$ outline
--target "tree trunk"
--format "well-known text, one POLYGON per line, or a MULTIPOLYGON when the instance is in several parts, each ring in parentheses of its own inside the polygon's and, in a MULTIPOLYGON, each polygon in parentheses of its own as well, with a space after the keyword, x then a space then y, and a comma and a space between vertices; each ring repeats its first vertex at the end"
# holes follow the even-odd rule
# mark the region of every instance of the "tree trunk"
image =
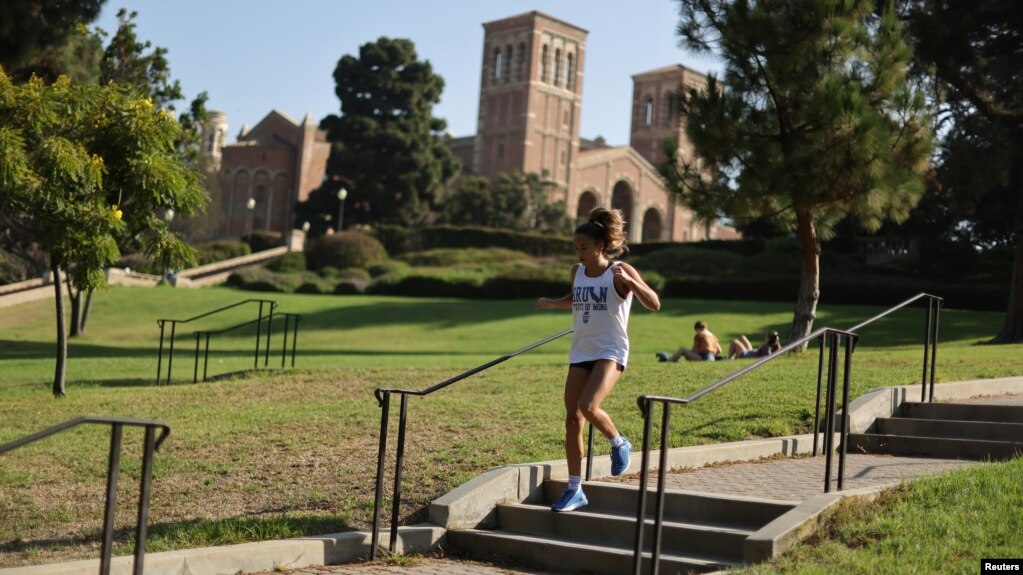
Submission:
POLYGON ((86 335, 87 322, 91 308, 94 289, 89 289, 86 294, 86 298, 83 306, 81 312, 79 327, 79 331, 80 335, 86 335))
MULTIPOLYGON (((796 210, 797 220, 797 231, 802 259, 802 276, 794 314, 793 322, 789 334, 789 342, 795 341, 811 333, 816 313, 816 309, 819 297, 819 267, 820 245, 813 221, 812 212, 808 209, 801 208, 796 210)), ((806 343, 800 349, 806 350, 806 343)))
POLYGON ((79 328, 80 324, 79 322, 81 305, 81 290, 75 290, 71 280, 70 275, 68 275, 66 280, 67 284, 67 288, 71 305, 69 323, 70 324, 69 337, 75 337, 80 335, 79 328))
POLYGON ((1001 330, 990 343, 1006 344, 1023 342, 1023 176, 1018 166, 1013 169, 1014 183, 1017 190, 1017 198, 1015 232, 1016 245, 1011 280, 1007 312, 1001 330))
POLYGON ((65 382, 67 353, 68 349, 65 320, 65 309, 60 276, 61 262, 61 257, 59 253, 53 253, 51 257, 51 270, 53 274, 54 282, 56 313, 57 335, 57 353, 55 371, 52 391, 55 397, 65 397, 65 382))

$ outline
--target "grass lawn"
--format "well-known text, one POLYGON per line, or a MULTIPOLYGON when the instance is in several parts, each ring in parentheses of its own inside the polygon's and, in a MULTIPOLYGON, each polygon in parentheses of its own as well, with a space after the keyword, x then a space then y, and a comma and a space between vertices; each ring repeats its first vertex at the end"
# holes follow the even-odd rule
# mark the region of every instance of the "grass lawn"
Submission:
MULTIPOLYGON (((0 444, 82 414, 161 419, 173 428, 155 462, 148 551, 365 528, 370 524, 380 411, 371 392, 377 387, 423 388, 571 326, 568 312, 534 312, 531 301, 493 301, 284 294, 260 294, 280 302, 280 311, 303 313, 296 370, 264 370, 192 385, 192 329, 219 329, 254 317, 254 309, 200 322, 179 332, 172 385, 156 386, 157 318, 184 318, 255 295, 229 289, 116 288, 96 295, 88 335, 70 343, 67 397, 56 401, 49 393, 53 367, 53 301, 42 301, 0 311, 0 444)), ((506 464, 562 458, 561 393, 569 340, 564 338, 428 397, 410 400, 402 521, 422 521, 428 502, 484 470, 506 464)), ((109 428, 78 428, 0 457, 0 567, 96 556, 101 523, 109 428)), ((625 434, 639 439, 642 421, 634 400, 639 394, 685 395, 738 368, 738 362, 659 364, 652 354, 691 342, 693 321, 703 318, 724 342, 745 333, 756 343, 768 328, 786 333, 792 312, 789 304, 668 299, 659 315, 635 306, 631 324, 632 358, 627 372, 605 405, 625 434)), ((677 446, 800 433, 812 422, 817 353, 783 359, 675 413, 671 444, 677 446)), ((912 307, 866 329, 853 362, 853 397, 878 386, 919 382, 925 310, 912 307)), ((1023 374, 1018 347, 975 345, 996 332, 1003 314, 947 310, 942 314, 937 380, 947 381, 1023 374)), ((129 553, 128 531, 133 522, 142 433, 131 428, 125 432, 118 523, 123 529, 117 553, 129 553)), ((210 375, 234 372, 253 367, 253 333, 215 339, 211 342, 210 375)), ((880 309, 831 305, 824 299, 815 326, 849 327, 880 309)), ((280 366, 280 334, 274 334, 270 366, 280 366)), ((598 455, 608 450, 598 441, 598 455)))
POLYGON ((1023 515, 1019 511, 1023 504, 1023 484, 1018 480, 1023 473, 1023 458, 1011 461, 957 470, 940 476, 917 479, 885 493, 874 503, 852 503, 843 505, 818 535, 769 563, 754 566, 743 571, 754 574, 783 573, 815 574, 960 573, 964 575, 978 573, 981 559, 1020 558, 1023 554, 1023 515))

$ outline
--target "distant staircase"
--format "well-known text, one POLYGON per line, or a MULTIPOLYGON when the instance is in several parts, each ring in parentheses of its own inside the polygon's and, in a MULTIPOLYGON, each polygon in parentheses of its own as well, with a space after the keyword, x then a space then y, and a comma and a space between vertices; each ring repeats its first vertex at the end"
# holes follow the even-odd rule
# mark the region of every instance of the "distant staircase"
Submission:
MULTIPOLYGON (((543 487, 545 502, 537 504, 507 504, 498 506, 498 529, 450 530, 447 534, 449 545, 465 553, 482 558, 504 557, 521 564, 563 573, 623 574, 632 572, 635 532, 634 528, 638 491, 637 487, 612 483, 590 482, 583 486, 590 505, 571 513, 553 513, 549 507, 566 487, 566 482, 547 480, 543 487)), ((795 507, 796 503, 773 501, 762 499, 669 490, 666 494, 659 572, 665 574, 710 572, 743 564, 743 545, 746 538, 778 517, 795 507)), ((644 539, 647 545, 644 555, 644 572, 648 572, 653 518, 653 498, 650 496, 644 539)))
POLYGON ((1009 459, 1023 452, 1023 406, 971 404, 904 402, 892 417, 876 419, 871 432, 849 435, 849 452, 885 453, 895 455, 980 460, 994 460, 1009 459))

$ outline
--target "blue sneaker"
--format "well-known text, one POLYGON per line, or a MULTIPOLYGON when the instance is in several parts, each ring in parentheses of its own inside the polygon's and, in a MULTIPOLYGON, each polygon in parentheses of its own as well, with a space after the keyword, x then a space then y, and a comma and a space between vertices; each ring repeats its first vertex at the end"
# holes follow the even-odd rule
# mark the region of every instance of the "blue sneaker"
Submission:
POLYGON ((612 447, 611 456, 612 468, 611 470, 612 476, 619 476, 627 470, 630 464, 630 458, 632 447, 631 443, 623 436, 623 443, 618 447, 612 447))
POLYGON ((657 358, 659 362, 665 362, 669 360, 670 356, 667 352, 661 351, 660 352, 656 352, 655 355, 657 358))
POLYGON ((568 512, 588 505, 588 501, 583 492, 582 488, 574 490, 565 490, 558 501, 551 506, 551 510, 555 512, 568 512))

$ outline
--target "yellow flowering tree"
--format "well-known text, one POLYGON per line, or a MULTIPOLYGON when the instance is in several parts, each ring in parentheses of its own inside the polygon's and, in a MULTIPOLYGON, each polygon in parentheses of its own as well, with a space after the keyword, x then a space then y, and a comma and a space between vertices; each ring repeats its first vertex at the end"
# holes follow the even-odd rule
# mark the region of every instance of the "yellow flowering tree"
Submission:
MULTIPOLYGON (((173 115, 153 106, 152 102, 113 84, 102 86, 75 84, 63 76, 51 85, 36 78, 17 86, 0 68, 0 217, 23 238, 36 242, 49 256, 50 271, 56 281, 64 272, 79 290, 105 286, 103 269, 119 259, 118 238, 136 237, 147 253, 178 267, 194 261, 194 251, 170 230, 162 215, 170 209, 183 214, 199 212, 207 201, 198 173, 180 159, 173 145, 181 128, 173 115)), ((62 282, 54 281, 57 341, 53 394, 64 396, 67 353, 67 335, 62 282)))

